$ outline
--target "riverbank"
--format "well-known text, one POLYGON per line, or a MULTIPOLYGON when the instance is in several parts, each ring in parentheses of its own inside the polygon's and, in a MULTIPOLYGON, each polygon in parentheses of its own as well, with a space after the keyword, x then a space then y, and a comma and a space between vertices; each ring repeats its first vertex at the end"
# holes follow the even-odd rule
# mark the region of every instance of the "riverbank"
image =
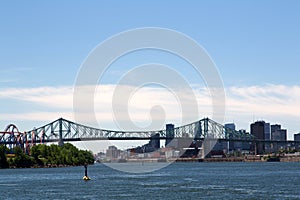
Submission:
POLYGON ((220 158, 222 157, 214 158, 206 158, 202 159, 200 158, 175 158, 163 159, 159 158, 135 159, 123 159, 111 161, 107 161, 103 163, 108 163, 112 162, 117 163, 127 163, 146 162, 144 163, 155 162, 300 162, 300 155, 282 155, 278 156, 262 155, 247 155, 249 156, 237 157, 228 157, 220 158))
POLYGON ((280 157, 280 162, 300 162, 300 156, 286 156, 281 158, 280 157))
MULTIPOLYGON (((59 164, 61 165, 44 165, 46 166, 40 165, 35 165, 27 167, 21 167, 11 166, 7 168, 12 169, 28 168, 37 168, 35 169, 44 168, 62 168, 73 167, 77 167, 82 166, 82 167, 86 164, 76 165, 65 165, 59 164)), ((95 163, 91 163, 88 165, 92 165, 95 163)))
POLYGON ((215 158, 196 159, 193 158, 177 159, 176 162, 219 162, 300 162, 300 155, 276 156, 265 156, 259 155, 257 156, 253 156, 235 157, 215 158))

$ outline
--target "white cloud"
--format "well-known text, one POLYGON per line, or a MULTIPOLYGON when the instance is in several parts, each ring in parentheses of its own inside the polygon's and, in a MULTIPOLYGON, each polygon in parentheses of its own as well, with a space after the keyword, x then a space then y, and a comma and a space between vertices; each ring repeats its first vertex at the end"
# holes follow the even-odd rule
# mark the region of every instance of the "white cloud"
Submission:
POLYGON ((72 99, 73 91, 72 87, 38 87, 36 88, 13 88, 1 89, 0 92, 0 99, 8 99, 6 100, 12 99, 22 101, 30 102, 38 105, 42 105, 51 108, 72 108, 72 99))
POLYGON ((227 90, 227 102, 228 100, 227 108, 232 111, 240 112, 245 113, 249 113, 265 115, 281 115, 300 116, 300 86, 269 85, 261 87, 257 86, 245 87, 232 87, 227 90))
MULTIPOLYGON (((275 123, 283 123, 289 126, 293 134, 298 128, 294 119, 300 117, 300 86, 272 85, 267 85, 263 86, 235 87, 226 88, 226 120, 235 122, 239 125, 248 127, 238 127, 248 129, 253 116, 260 117, 275 123), (277 119, 287 120, 281 122, 277 119)), ((0 120, 37 121, 51 121, 57 118, 63 117, 74 121, 73 108, 73 87, 69 86, 62 87, 15 88, 0 89, 0 99, 1 107, 6 109, 0 109, 2 114, 0 120), (12 100, 21 106, 25 102, 29 102, 31 106, 24 108, 21 113, 13 107, 9 108, 5 105, 12 100), (35 109, 40 106, 43 108, 35 109)), ((164 122, 172 122, 178 125, 182 124, 181 118, 182 112, 181 105, 175 94, 166 89, 148 86, 135 91, 126 104, 130 119, 139 125, 146 126, 150 124, 152 120, 160 121, 165 117, 164 122), (155 107, 151 116, 151 108, 155 107), (164 112, 160 109, 157 105, 161 107, 164 112)), ((113 116, 112 101, 115 85, 102 85, 97 88, 94 98, 95 102, 95 111, 97 119, 104 128, 116 128, 112 121, 116 118, 125 121, 127 120, 125 113, 121 110, 117 117, 113 116)), ((199 118, 190 120, 197 120, 203 117, 212 117, 212 102, 207 89, 199 86, 193 86, 196 99, 198 103, 199 118)), ((82 117, 88 124, 88 113, 83 113, 82 117)), ((180 95, 184 95, 180 90, 180 95)), ((120 105, 125 105, 122 101, 120 105)), ((195 109, 191 107, 187 109, 195 109)), ((90 96, 90 93, 85 94, 90 96)))

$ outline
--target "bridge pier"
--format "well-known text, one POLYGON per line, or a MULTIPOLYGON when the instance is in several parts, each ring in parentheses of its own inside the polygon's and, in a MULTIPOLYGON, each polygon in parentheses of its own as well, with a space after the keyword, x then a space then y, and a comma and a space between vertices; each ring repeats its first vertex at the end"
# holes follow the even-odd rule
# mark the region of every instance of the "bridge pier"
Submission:
POLYGON ((208 154, 212 151, 218 140, 216 139, 206 139, 202 142, 201 157, 203 160, 206 156, 208 154))

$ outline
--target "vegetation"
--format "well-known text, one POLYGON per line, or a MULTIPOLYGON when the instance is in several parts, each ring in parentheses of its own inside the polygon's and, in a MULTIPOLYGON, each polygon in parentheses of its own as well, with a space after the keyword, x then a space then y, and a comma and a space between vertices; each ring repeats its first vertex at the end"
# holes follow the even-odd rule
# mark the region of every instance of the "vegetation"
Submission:
POLYGON ((8 168, 9 166, 9 164, 7 160, 6 153, 8 150, 5 146, 1 145, 0 146, 0 168, 8 168))
POLYGON ((60 146, 53 144, 49 146, 42 144, 37 145, 33 146, 30 150, 30 155, 25 154, 20 147, 16 147, 13 149, 14 157, 7 158, 6 153, 10 151, 4 146, 0 146, 0 168, 17 167, 15 168, 38 167, 45 167, 68 166, 74 166, 87 164, 91 164, 95 161, 92 152, 89 151, 79 150, 76 147, 69 143, 67 143, 62 146, 60 146))

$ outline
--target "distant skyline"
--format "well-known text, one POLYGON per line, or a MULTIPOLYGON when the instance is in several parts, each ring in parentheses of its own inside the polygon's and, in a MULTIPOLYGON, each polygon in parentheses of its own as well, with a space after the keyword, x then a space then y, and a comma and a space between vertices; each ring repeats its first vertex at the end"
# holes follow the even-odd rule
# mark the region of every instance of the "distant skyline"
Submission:
MULTIPOLYGON (((187 35, 204 47, 215 63, 223 80, 226 94, 226 113, 224 123, 234 122, 237 129, 245 129, 250 131, 250 124, 257 120, 264 120, 272 124, 281 124, 284 129, 288 129, 288 139, 293 139, 293 134, 300 132, 300 84, 299 80, 300 68, 300 25, 300 2, 295 0, 286 2, 274 0, 257 1, 191 1, 179 3, 172 1, 151 1, 147 2, 135 1, 81 1, 12 1, 0 2, 0 114, 0 131, 9 123, 15 123, 22 131, 27 130, 62 117, 72 120, 73 116, 72 103, 73 87, 79 68, 89 54, 97 45, 113 35, 131 29, 145 27, 161 27, 175 30, 187 35)), ((138 65, 146 63, 162 63, 171 66, 185 77, 193 88, 198 101, 200 114, 199 118, 211 117, 211 102, 204 83, 201 77, 196 76, 191 66, 175 56, 167 53, 148 50, 127 55, 116 61, 106 73, 105 78, 98 84, 105 91, 95 96, 97 115, 101 128, 116 129, 111 114, 111 104, 110 100, 114 88, 121 76, 127 71, 138 65)), ((138 96, 133 96, 130 106, 131 118, 141 125, 149 123, 149 110, 152 105, 163 105, 166 110, 167 122, 173 122, 176 126, 180 126, 180 110, 173 97, 165 90, 150 86, 141 90, 138 96), (160 96, 158 99, 151 99, 152 95, 160 96)))

